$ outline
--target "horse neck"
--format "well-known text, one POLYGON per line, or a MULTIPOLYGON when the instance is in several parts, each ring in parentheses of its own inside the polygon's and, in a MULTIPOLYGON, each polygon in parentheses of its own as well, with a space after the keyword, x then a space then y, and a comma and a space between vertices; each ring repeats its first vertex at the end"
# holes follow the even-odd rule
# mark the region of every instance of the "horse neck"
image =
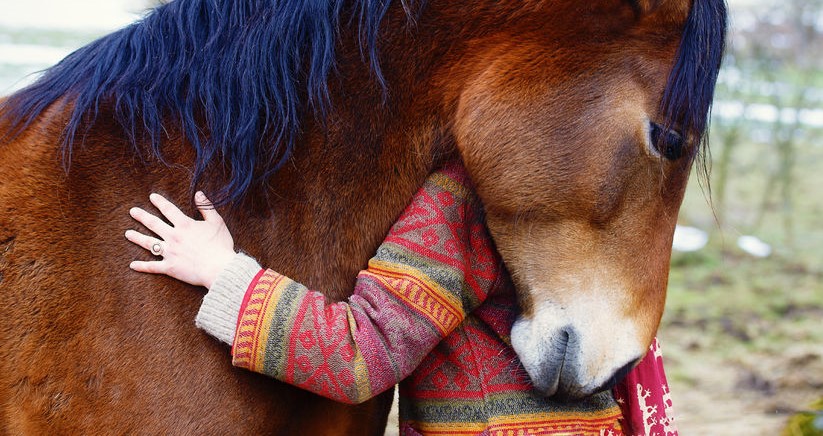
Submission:
MULTIPOLYGON (((289 163, 273 176, 270 190, 252 195, 258 199, 267 198, 256 206, 235 208, 227 218, 231 230, 237 229, 236 239, 240 247, 259 259, 261 263, 323 292, 332 299, 342 299, 350 293, 359 270, 364 269, 391 226, 428 175, 444 160, 450 158, 445 117, 435 111, 434 98, 422 105, 409 97, 415 89, 392 90, 386 101, 358 57, 355 62, 343 58, 340 63, 342 81, 332 85, 333 110, 321 122, 311 118, 304 123, 304 134, 289 163)), ((341 57, 356 56, 352 53, 342 53, 341 57)))
POLYGON ((289 163, 273 177, 267 201, 250 214, 241 206, 228 219, 231 228, 241 228, 237 245, 260 259, 265 264, 314 288, 324 290, 334 299, 345 297, 359 270, 364 268, 393 223, 429 174, 445 161, 457 156, 450 128, 455 110, 455 82, 444 80, 462 58, 467 46, 458 43, 460 22, 448 24, 447 39, 422 27, 434 25, 439 11, 424 8, 419 29, 412 28, 402 8, 397 7, 384 19, 385 39, 381 41, 380 59, 387 86, 385 94, 362 59, 355 31, 345 32, 338 52, 337 73, 330 81, 333 108, 322 120, 309 116, 305 118, 303 135, 289 163))
POLYGON ((313 123, 308 126, 304 141, 296 150, 291 162, 274 176, 267 200, 257 214, 239 208, 229 219, 230 228, 239 228, 238 245, 258 257, 265 264, 337 299, 348 296, 358 271, 364 268, 391 226, 428 175, 440 162, 434 151, 440 140, 436 121, 414 120, 400 115, 392 116, 367 109, 375 106, 348 103, 345 109, 338 110, 331 116, 335 120, 324 128, 313 123))

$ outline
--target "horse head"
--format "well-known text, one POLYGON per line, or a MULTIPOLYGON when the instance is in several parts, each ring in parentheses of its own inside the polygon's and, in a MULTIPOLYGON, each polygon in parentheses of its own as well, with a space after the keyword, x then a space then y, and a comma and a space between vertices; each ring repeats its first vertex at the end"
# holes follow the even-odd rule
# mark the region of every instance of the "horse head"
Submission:
POLYGON ((581 397, 611 386, 644 356, 658 328, 664 306, 673 231, 692 163, 699 154, 722 49, 726 6, 716 0, 664 0, 656 2, 542 2, 521 19, 521 33, 495 36, 479 41, 469 55, 449 77, 463 77, 462 87, 454 91, 455 116, 454 127, 457 145, 486 209, 488 226, 518 290, 522 311, 512 330, 511 341, 536 388, 545 394, 581 397), (555 26, 542 26, 540 21, 552 15, 555 26))

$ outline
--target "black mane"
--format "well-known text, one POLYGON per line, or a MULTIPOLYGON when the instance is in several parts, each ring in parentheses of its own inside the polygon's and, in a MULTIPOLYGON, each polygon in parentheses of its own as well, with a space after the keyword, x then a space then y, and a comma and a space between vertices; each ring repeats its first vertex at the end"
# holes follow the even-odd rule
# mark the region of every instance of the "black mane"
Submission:
POLYGON ((230 180, 217 198, 230 201, 239 198, 256 179, 277 170, 291 154, 300 130, 300 118, 307 108, 323 113, 329 105, 328 78, 335 65, 335 51, 341 23, 357 25, 364 59, 368 59, 378 83, 384 85, 377 61, 376 44, 378 28, 392 1, 388 0, 238 0, 232 1, 178 0, 160 7, 140 21, 79 49, 45 72, 37 82, 9 97, 1 109, 13 128, 4 139, 16 136, 50 105, 66 97, 75 105, 63 135, 63 163, 68 166, 75 144, 93 123, 103 103, 113 104, 114 115, 138 153, 140 142, 150 144, 153 156, 163 161, 162 146, 167 126, 178 126, 196 151, 193 185, 197 183, 205 168, 219 156, 230 168, 230 180))

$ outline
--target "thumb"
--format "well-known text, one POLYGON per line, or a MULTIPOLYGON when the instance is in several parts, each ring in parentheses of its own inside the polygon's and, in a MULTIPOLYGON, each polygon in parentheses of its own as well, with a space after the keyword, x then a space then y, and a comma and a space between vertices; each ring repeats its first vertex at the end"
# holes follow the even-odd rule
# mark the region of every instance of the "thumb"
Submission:
POLYGON ((210 222, 223 222, 222 218, 216 210, 212 203, 205 195, 202 191, 198 191, 195 195, 195 202, 199 211, 203 217, 205 221, 210 222))

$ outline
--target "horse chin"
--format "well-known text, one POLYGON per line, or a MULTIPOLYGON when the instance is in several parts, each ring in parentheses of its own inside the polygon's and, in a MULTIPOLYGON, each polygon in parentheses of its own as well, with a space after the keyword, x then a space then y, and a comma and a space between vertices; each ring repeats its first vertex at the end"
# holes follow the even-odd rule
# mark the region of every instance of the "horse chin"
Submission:
POLYGON ((514 323, 511 334, 512 345, 537 392, 545 396, 552 396, 561 400, 578 400, 611 388, 623 378, 645 354, 646 349, 638 338, 632 323, 625 320, 620 328, 614 319, 607 321, 593 313, 588 321, 570 320, 563 308, 548 304, 528 318, 522 316, 514 323))

